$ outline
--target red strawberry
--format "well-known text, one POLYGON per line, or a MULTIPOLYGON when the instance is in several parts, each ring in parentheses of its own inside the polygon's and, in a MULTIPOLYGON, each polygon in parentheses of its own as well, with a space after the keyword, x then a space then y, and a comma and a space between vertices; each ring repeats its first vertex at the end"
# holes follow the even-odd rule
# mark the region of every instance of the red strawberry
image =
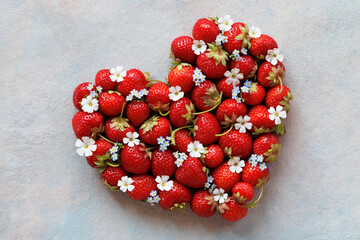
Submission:
POLYGON ((157 182, 156 182, 154 177, 149 175, 137 175, 130 177, 133 181, 132 186, 133 184, 134 188, 132 191, 127 191, 127 194, 132 198, 136 200, 144 200, 148 197, 150 196, 151 191, 156 190, 157 190, 157 182))
POLYGON ((81 102, 82 100, 85 96, 90 94, 90 92, 96 90, 96 86, 93 84, 89 82, 86 82, 79 84, 75 89, 73 93, 73 103, 76 109, 77 108, 78 110, 82 110, 81 102), (88 87, 90 85, 92 85, 92 90, 89 90, 88 87))
POLYGON ((176 151, 183 152, 187 154, 188 154, 187 147, 193 140, 191 136, 190 137, 190 132, 186 129, 182 129, 178 131, 174 134, 174 139, 175 145, 172 146, 172 148, 176 151))
POLYGON ((124 137, 125 137, 128 132, 135 132, 135 128, 130 124, 129 124, 127 119, 123 118, 120 116, 121 117, 112 118, 107 120, 105 124, 105 132, 107 136, 111 141, 118 142, 122 142, 124 137))
POLYGON ((195 62, 196 56, 193 50, 192 49, 193 41, 194 41, 191 37, 187 36, 182 36, 175 39, 174 39, 171 45, 171 55, 172 55, 176 58, 180 59, 182 62, 191 63, 195 62))
POLYGON ((289 88, 288 88, 284 85, 282 85, 282 90, 280 85, 278 85, 274 87, 268 90, 268 91, 265 98, 265 103, 268 108, 272 107, 277 108, 275 107, 279 105, 283 106, 284 110, 287 111, 288 111, 290 107, 289 103, 290 101, 293 97, 291 93, 289 88))
POLYGON ((221 164, 224 158, 224 155, 222 150, 219 145, 213 144, 212 144, 207 147, 203 158, 205 165, 209 168, 214 168, 221 164))
POLYGON ((104 92, 99 95, 99 107, 102 112, 106 115, 111 117, 114 116, 120 115, 121 111, 126 108, 126 100, 124 96, 117 92, 111 91, 107 92, 104 92))
POLYGON ((247 113, 247 108, 245 104, 241 102, 242 103, 238 103, 236 100, 232 99, 227 99, 221 103, 217 109, 216 116, 218 120, 221 124, 225 126, 229 126, 234 123, 235 123, 237 118, 240 116, 245 116, 247 113))
POLYGON ((280 142, 278 138, 275 134, 268 133, 260 136, 256 139, 254 140, 253 147, 253 154, 262 155, 263 155, 265 163, 266 162, 273 162, 277 160, 278 155, 281 148, 281 146, 280 142))
POLYGON ((173 176, 176 170, 176 166, 175 163, 176 159, 173 155, 173 152, 168 149, 163 152, 159 150, 155 150, 152 154, 152 172, 154 176, 160 176, 165 175, 170 177, 173 176))
POLYGON ((248 183, 244 182, 240 182, 236 184, 235 184, 233 188, 232 189, 232 194, 235 200, 240 203, 250 201, 253 199, 254 195, 254 190, 252 185, 248 183))
POLYGON ((99 140, 96 140, 95 144, 97 147, 95 151, 94 151, 92 156, 90 156, 86 157, 87 162, 91 167, 95 168, 96 166, 95 162, 99 161, 98 160, 96 156, 102 156, 106 154, 113 146, 113 144, 109 143, 109 142, 102 139, 97 139, 99 140))
POLYGON ((148 95, 146 97, 146 101, 151 109, 152 109, 157 112, 158 111, 164 112, 168 111, 171 100, 170 101, 169 95, 170 93, 168 85, 159 82, 154 84, 154 85, 150 87, 148 95))
POLYGON ((278 48, 278 46, 275 40, 271 37, 267 35, 263 34, 260 34, 262 35, 258 38, 253 38, 251 41, 251 46, 249 50, 250 54, 256 58, 259 59, 264 59, 267 54, 267 51, 276 48, 278 48))
POLYGON ((264 100, 266 92, 264 88, 265 87, 263 87, 257 83, 252 83, 252 87, 250 89, 248 93, 244 92, 242 94, 242 98, 244 99, 244 103, 248 104, 249 105, 257 105, 261 103, 264 100))
POLYGON ((235 184, 241 181, 241 173, 231 172, 229 168, 231 167, 226 163, 228 162, 224 162, 213 171, 212 176, 214 179, 214 184, 215 184, 217 188, 222 188, 226 192, 230 192, 235 184))
POLYGON ((186 186, 193 188, 202 188, 205 184, 207 181, 207 176, 205 172, 203 170, 203 166, 201 162, 198 158, 193 158, 195 157, 188 156, 187 158, 177 170, 176 169, 175 176, 176 180, 180 183, 186 186))
POLYGON ((241 133, 237 130, 233 129, 228 133, 220 137, 219 142, 220 147, 222 148, 225 154, 225 155, 232 156, 240 156, 241 158, 245 158, 250 155, 252 148, 252 140, 251 136, 248 132, 244 133, 241 133))
POLYGON ((119 179, 120 181, 122 177, 127 175, 125 171, 124 171, 122 167, 115 167, 107 166, 101 173, 101 177, 103 181, 103 183, 109 187, 113 190, 119 189, 118 184, 117 186, 119 179))
POLYGON ((215 79, 223 77, 225 72, 228 70, 228 53, 221 48, 223 47, 212 44, 207 44, 209 45, 209 49, 203 53, 200 54, 197 59, 196 64, 197 66, 207 78, 211 79, 215 79))
MULTIPOLYGON (((231 98, 232 96, 232 90, 234 86, 231 84, 226 83, 227 77, 223 77, 217 82, 216 86, 218 90, 218 91, 223 92, 223 95, 228 98, 231 98)), ((235 85, 235 86, 240 88, 240 84, 235 85)))
POLYGON ((272 63, 266 61, 261 64, 257 72, 257 79, 259 83, 265 87, 270 87, 275 86, 280 84, 280 81, 282 81, 285 75, 286 70, 285 69, 284 65, 279 60, 278 62, 275 66, 271 64, 272 63))
POLYGON ((136 90, 138 91, 147 88, 148 83, 149 83, 146 79, 144 73, 137 69, 131 69, 126 71, 126 76, 125 76, 123 81, 118 83, 117 88, 118 92, 119 92, 125 96, 129 95, 131 91, 135 89, 136 90))
POLYGON ((140 127, 139 131, 140 139, 146 143, 149 144, 154 145, 158 145, 157 140, 157 138, 162 137, 170 136, 171 132, 171 128, 170 123, 168 119, 164 117, 160 117, 155 115, 149 119, 140 127))
POLYGON ((136 145, 133 147, 129 147, 128 145, 124 145, 124 149, 121 149, 120 156, 120 160, 123 167, 126 171, 131 173, 138 174, 143 174, 150 170, 151 164, 149 154, 145 151, 145 147, 141 145, 136 145))
POLYGON ((109 76, 110 76, 110 70, 108 69, 103 69, 99 71, 98 71, 95 78, 95 82, 96 86, 100 86, 102 89, 102 91, 106 91, 113 90, 116 88, 117 83, 115 80, 114 82, 112 81, 111 80, 109 76))
POLYGON ((182 127, 188 125, 194 118, 195 108, 193 104, 189 98, 185 97, 184 97, 177 101, 173 101, 170 106, 170 109, 169 118, 172 124, 177 127, 182 127))
POLYGON ((173 181, 173 186, 170 191, 160 191, 159 194, 160 199, 159 204, 163 209, 167 210, 171 208, 176 204, 177 206, 190 202, 192 195, 191 191, 186 187, 180 184, 175 181, 173 181))
POLYGON ((103 126, 104 122, 103 116, 98 112, 88 113, 82 111, 78 111, 74 116, 72 120, 72 124, 74 132, 77 138, 79 139, 84 136, 91 136, 92 134, 92 129, 96 128, 100 129, 103 126))
POLYGON ((203 190, 198 190, 193 196, 191 201, 191 205, 190 206, 192 211, 196 214, 202 217, 209 217, 215 214, 216 210, 216 205, 211 194, 207 191, 203 190))
POLYGON ((236 202, 232 197, 229 199, 229 202, 225 203, 227 207, 225 209, 223 213, 221 213, 221 215, 225 220, 230 221, 232 222, 237 221, 245 217, 249 208, 243 206, 247 205, 244 203, 240 203, 236 202))
POLYGON ((186 93, 190 92, 194 85, 193 76, 195 68, 190 65, 183 64, 179 64, 179 65, 171 70, 168 75, 168 83, 172 86, 180 86, 182 92, 186 93))
POLYGON ((218 26, 214 23, 215 22, 205 18, 198 19, 194 26, 192 32, 194 39, 198 40, 202 40, 206 43, 210 43, 215 42, 217 36, 220 32, 218 26))
POLYGON ((207 145, 215 142, 220 138, 216 135, 221 133, 221 127, 219 123, 214 115, 210 113, 203 113, 199 115, 195 121, 194 131, 194 135, 193 140, 198 141, 204 145, 207 145))
POLYGON ((267 168, 263 170, 260 169, 259 164, 255 165, 257 166, 252 166, 252 164, 247 161, 246 160, 245 166, 243 169, 242 174, 242 178, 243 182, 245 182, 251 184, 251 185, 256 187, 260 187, 265 184, 269 180, 270 176, 269 169, 267 168))
POLYGON ((220 100, 220 95, 214 83, 210 81, 206 80, 199 85, 201 86, 195 86, 192 91, 191 94, 191 100, 200 111, 205 111, 210 109, 216 105, 220 100))
POLYGON ((223 43, 224 48, 227 52, 232 53, 235 49, 240 50, 243 48, 247 48, 248 47, 249 39, 248 28, 246 24, 238 22, 234 22, 230 30, 225 32, 224 34, 227 38, 227 42, 223 43))
POLYGON ((231 70, 235 68, 239 69, 240 71, 240 73, 242 73, 244 78, 242 79, 241 80, 241 81, 245 81, 247 79, 252 78, 255 74, 257 70, 257 64, 251 56, 247 55, 242 55, 240 61, 236 61, 236 60, 231 61, 230 68, 231 70))
POLYGON ((248 116, 250 117, 250 121, 253 125, 252 126, 251 132, 255 132, 255 134, 265 133, 271 131, 275 126, 275 121, 270 120, 269 115, 268 108, 262 105, 256 105, 249 111, 248 116))
POLYGON ((137 127, 143 124, 145 120, 149 117, 150 113, 150 109, 146 103, 142 101, 131 101, 128 105, 126 109, 126 115, 130 122, 136 127, 137 127))

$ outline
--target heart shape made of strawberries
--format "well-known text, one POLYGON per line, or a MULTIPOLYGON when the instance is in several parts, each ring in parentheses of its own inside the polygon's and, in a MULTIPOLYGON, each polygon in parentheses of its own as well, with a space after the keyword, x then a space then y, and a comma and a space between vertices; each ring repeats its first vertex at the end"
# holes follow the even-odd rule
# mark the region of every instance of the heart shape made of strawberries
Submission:
POLYGON ((211 217, 217 210, 225 220, 236 221, 244 217, 249 209, 257 206, 262 194, 264 185, 270 178, 268 164, 276 161, 281 145, 277 135, 285 134, 285 128, 282 122, 289 110, 289 102, 292 98, 291 92, 283 83, 285 72, 282 55, 275 40, 271 37, 261 33, 259 28, 236 22, 227 16, 197 20, 193 28, 192 36, 181 36, 174 39, 171 45, 171 56, 174 61, 166 82, 151 79, 150 74, 136 69, 125 70, 120 66, 110 69, 99 70, 95 77, 95 84, 88 82, 81 83, 74 91, 73 100, 75 108, 79 110, 72 119, 73 130, 77 138, 75 145, 80 156, 85 156, 89 166, 100 169, 102 182, 112 190, 126 192, 132 199, 149 202, 153 206, 156 202, 165 210, 183 207, 189 203, 192 211, 201 217, 211 217))

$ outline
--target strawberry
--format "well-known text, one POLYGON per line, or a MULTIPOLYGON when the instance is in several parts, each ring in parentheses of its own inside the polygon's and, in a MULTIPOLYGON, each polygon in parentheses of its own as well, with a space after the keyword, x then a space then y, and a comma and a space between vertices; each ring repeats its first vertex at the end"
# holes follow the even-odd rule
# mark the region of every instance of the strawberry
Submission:
POLYGON ((204 145, 207 145, 215 142, 220 138, 216 135, 221 133, 221 127, 219 123, 214 115, 210 113, 203 113, 199 115, 195 121, 194 131, 194 135, 193 139, 200 142, 204 145))
POLYGON ((186 203, 190 202, 192 195, 191 191, 186 187, 180 184, 175 181, 173 181, 173 186, 170 191, 160 191, 159 194, 160 199, 159 204, 163 209, 167 210, 172 209, 172 207, 184 205, 186 203))
POLYGON ((143 174, 150 170, 151 164, 150 157, 142 143, 141 145, 136 145, 133 147, 129 147, 128 145, 124 145, 124 148, 121 149, 120 155, 120 159, 122 167, 128 172, 136 174, 143 174))
POLYGON ((281 146, 280 142, 278 138, 275 134, 268 133, 260 136, 254 140, 253 147, 253 154, 262 155, 263 155, 265 163, 266 162, 271 162, 269 163, 276 161, 280 150, 281 146))
POLYGON ((176 170, 176 166, 175 163, 176 159, 173 155, 173 152, 168 149, 163 152, 159 150, 155 150, 152 154, 152 172, 154 176, 160 176, 165 175, 171 177, 173 176, 176 170))
POLYGON ((245 203, 239 203, 234 200, 234 198, 230 197, 228 202, 223 204, 226 204, 226 207, 222 207, 225 208, 223 213, 220 213, 223 218, 228 221, 235 222, 233 221, 237 221, 245 217, 249 208, 245 207, 245 203))
POLYGON ((250 155, 252 148, 252 140, 251 136, 248 132, 244 133, 240 133, 238 130, 232 129, 231 131, 224 135, 220 137, 219 142, 220 147, 222 148, 226 156, 240 156, 241 158, 245 158, 250 155))
POLYGON ((131 101, 128 105, 126 109, 126 115, 130 122, 136 127, 142 125, 149 116, 150 114, 150 109, 146 103, 142 101, 131 101))
POLYGON ((99 112, 87 113, 82 111, 78 111, 74 116, 72 120, 72 124, 74 132, 77 138, 79 139, 84 136, 91 136, 93 132, 93 129, 96 128, 101 129, 102 125, 103 127, 104 121, 103 117, 99 112))
POLYGON ((244 99, 244 103, 248 104, 249 105, 257 105, 261 103, 264 100, 266 92, 264 88, 260 84, 256 83, 252 83, 252 87, 250 89, 248 93, 244 92, 242 94, 242 98, 244 99))
POLYGON ((215 184, 217 188, 222 188, 226 192, 230 192, 235 184, 241 181, 241 173, 231 172, 229 168, 231 167, 226 163, 228 162, 225 162, 220 165, 213 171, 212 176, 214 179, 214 184, 215 184))
POLYGON ((113 144, 109 143, 109 142, 102 139, 98 139, 99 140, 96 140, 95 144, 97 147, 96 149, 93 153, 93 155, 86 157, 87 162, 91 167, 95 168, 96 166, 95 162, 99 161, 98 160, 96 156, 102 156, 106 154, 113 146, 113 144))
POLYGON ((207 181, 207 176, 205 172, 203 170, 203 166, 201 162, 198 158, 193 158, 195 157, 188 156, 187 158, 177 170, 176 169, 175 175, 175 179, 180 183, 186 186, 193 188, 201 188, 204 186, 207 181))
POLYGON ((133 184, 134 188, 132 191, 127 191, 127 194, 132 198, 139 201, 144 200, 148 197, 150 196, 151 191, 156 190, 157 190, 157 182, 156 182, 154 177, 149 175, 135 175, 131 177, 133 181, 132 186, 133 184))
MULTIPOLYGON (((234 86, 231 84, 226 83, 227 77, 223 77, 217 82, 216 87, 218 91, 223 92, 223 95, 228 98, 231 98, 232 96, 232 90, 234 86)), ((240 84, 235 85, 235 86, 240 88, 241 87, 240 84)))
POLYGON ((120 181, 122 177, 127 175, 125 171, 124 171, 122 167, 115 167, 107 166, 101 173, 101 177, 104 184, 108 186, 110 189, 115 190, 119 189, 118 184, 117 186, 119 179, 120 181))
POLYGON ((202 40, 206 43, 210 43, 215 42, 217 36, 220 32, 220 31, 217 25, 214 21, 204 18, 198 19, 194 26, 192 32, 192 34, 195 40, 202 40))
POLYGON ((203 158, 203 160, 205 164, 208 168, 214 168, 221 164, 224 158, 224 155, 222 150, 219 145, 214 144, 210 144, 212 145, 207 146, 203 158))
POLYGON ((181 36, 175 39, 174 39, 171 45, 171 55, 173 55, 175 59, 180 59, 182 62, 191 63, 195 62, 196 58, 196 56, 193 50, 192 49, 194 39, 188 36, 181 36))
POLYGON ((265 87, 272 87, 280 84, 280 81, 282 81, 285 75, 286 70, 285 69, 284 65, 279 60, 278 62, 275 66, 271 64, 272 63, 266 61, 261 64, 257 72, 257 79, 259 83, 265 87))
POLYGON ((236 68, 240 70, 240 74, 241 72, 243 75, 243 79, 241 79, 241 81, 245 81, 247 79, 254 77, 258 67, 257 64, 251 56, 247 55, 242 55, 240 61, 232 60, 230 64, 230 68, 231 70, 236 68))
POLYGON ((190 207, 193 212, 198 215, 202 217, 210 217, 215 214, 216 210, 216 205, 211 194, 207 191, 203 190, 197 190, 199 191, 195 192, 192 198, 190 207))
POLYGON ((285 111, 289 111, 290 107, 289 103, 292 98, 293 100, 293 97, 291 93, 289 88, 284 85, 280 86, 281 85, 278 85, 274 87, 268 90, 268 91, 265 98, 265 103, 268 108, 272 107, 276 108, 277 105, 282 105, 285 111))
POLYGON ((254 195, 254 190, 252 185, 248 183, 244 182, 239 182, 233 186, 232 191, 232 195, 235 200, 236 201, 241 203, 245 202, 250 201, 253 199, 254 195))
POLYGON ((144 124, 140 127, 139 131, 139 135, 141 140, 148 144, 154 145, 158 145, 157 140, 157 138, 162 137, 170 136, 171 130, 171 128, 170 123, 168 119, 164 117, 160 117, 155 115, 149 119, 144 122, 144 124))
POLYGON ((182 92, 187 93, 191 91, 194 85, 193 76, 195 68, 190 65, 186 64, 179 64, 179 65, 175 67, 169 72, 168 77, 168 82, 170 86, 180 86, 182 92))
POLYGON ((96 86, 100 86, 102 89, 102 91, 110 91, 115 89, 117 85, 117 83, 116 81, 112 82, 109 76, 110 76, 110 70, 108 69, 103 69, 99 71, 98 71, 95 77, 95 82, 96 86))
POLYGON ((252 166, 252 164, 247 161, 245 163, 245 167, 243 168, 242 175, 242 181, 250 184, 255 187, 260 187, 264 185, 269 180, 270 176, 269 169, 267 168, 263 170, 260 169, 259 164, 255 165, 257 166, 252 166))
POLYGON ((171 100, 170 101, 169 95, 170 93, 168 85, 164 83, 159 82, 154 84, 154 85, 150 87, 148 95, 146 97, 146 101, 151 109, 157 112, 158 111, 164 112, 168 111, 171 100))
POLYGON ((223 77, 225 72, 228 70, 228 53, 222 49, 222 46, 218 46, 213 44, 208 44, 209 48, 205 52, 200 54, 197 58, 196 63, 197 66, 208 79, 215 79, 223 77))
POLYGON ((96 89, 95 85, 89 82, 86 82, 79 84, 75 89, 73 93, 73 103, 76 109, 81 110, 82 110, 81 102, 84 97, 90 94, 90 92, 96 90, 96 89), (92 90, 89 90, 88 87, 90 85, 92 85, 92 90))
POLYGON ((191 94, 191 100, 200 111, 205 111, 210 109, 218 104, 220 100, 220 95, 214 83, 210 81, 206 80, 199 85, 201 86, 195 86, 192 91, 191 94))
POLYGON ((174 143, 176 144, 171 147, 176 151, 183 152, 187 154, 188 154, 187 147, 193 140, 191 136, 190 137, 190 132, 186 129, 182 129, 180 130, 175 132, 174 137, 174 143))
POLYGON ((247 48, 249 44, 249 40, 248 27, 246 24, 240 22, 236 22, 234 23, 233 23, 231 28, 230 30, 225 32, 224 34, 227 38, 227 42, 223 43, 224 48, 227 52, 232 53, 235 49, 240 50, 243 48, 247 48))
POLYGON ((221 103, 217 109, 216 116, 216 117, 221 124, 221 125, 228 126, 229 126, 237 121, 235 120, 240 116, 245 116, 247 113, 247 108, 245 104, 241 102, 242 103, 238 103, 236 100, 232 99, 227 99, 221 103))
POLYGON ((255 132, 253 134, 257 135, 263 133, 267 133, 271 131, 275 126, 275 121, 270 120, 269 115, 268 108, 262 105, 256 105, 249 111, 248 116, 250 117, 250 121, 253 125, 252 126, 251 132, 255 132))
POLYGON ((118 92, 112 91, 108 91, 110 92, 102 92, 99 96, 99 107, 102 112, 106 115, 111 117, 115 116, 120 115, 121 111, 126 108, 126 101, 125 97, 118 92))
POLYGON ((169 118, 172 124, 177 127, 182 127, 188 125, 194 118, 195 109, 194 105, 189 98, 185 97, 184 97, 179 100, 171 103, 170 108, 169 118))
POLYGON ((268 50, 271 50, 275 48, 278 48, 278 46, 275 40, 271 37, 267 35, 263 34, 261 34, 261 36, 259 38, 255 38, 251 39, 251 46, 249 50, 250 54, 256 58, 259 59, 264 59, 267 54, 268 50))
POLYGON ((125 96, 129 95, 131 91, 135 89, 136 90, 138 91, 146 88, 149 83, 146 79, 144 73, 137 69, 131 69, 126 71, 126 76, 125 76, 123 81, 118 83, 117 87, 117 91, 121 93, 121 94, 125 96))
POLYGON ((119 117, 112 118, 107 120, 105 124, 105 132, 107 136, 111 141, 118 142, 122 142, 124 137, 125 137, 128 132, 135 132, 135 128, 130 124, 129 124, 127 119, 123 118, 121 116, 119 117))

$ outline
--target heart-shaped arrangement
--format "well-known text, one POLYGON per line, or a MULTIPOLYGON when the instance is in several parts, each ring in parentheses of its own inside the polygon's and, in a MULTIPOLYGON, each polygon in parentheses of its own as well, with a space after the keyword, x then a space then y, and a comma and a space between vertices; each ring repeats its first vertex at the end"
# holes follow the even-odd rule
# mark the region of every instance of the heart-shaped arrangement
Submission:
POLYGON ((242 22, 235 22, 228 16, 218 18, 200 19, 194 24, 193 37, 183 36, 176 38, 171 45, 171 57, 175 60, 167 79, 167 83, 151 79, 149 73, 144 73, 137 69, 125 70, 121 67, 100 70, 96 75, 94 84, 87 82, 80 84, 75 90, 73 96, 74 105, 79 110, 72 119, 73 129, 77 138, 75 145, 80 156, 85 156, 89 165, 100 169, 102 181, 112 190, 126 192, 132 199, 149 202, 153 206, 156 202, 165 210, 184 207, 186 203, 190 203, 191 210, 199 216, 211 217, 217 210, 226 221, 237 221, 246 215, 248 208, 256 207, 261 197, 264 185, 269 179, 269 170, 267 164, 276 161, 281 146, 277 135, 286 133, 282 120, 286 118, 292 96, 289 89, 282 82, 285 72, 285 68, 282 62, 283 58, 274 39, 267 35, 261 33, 258 27, 249 27, 242 22))

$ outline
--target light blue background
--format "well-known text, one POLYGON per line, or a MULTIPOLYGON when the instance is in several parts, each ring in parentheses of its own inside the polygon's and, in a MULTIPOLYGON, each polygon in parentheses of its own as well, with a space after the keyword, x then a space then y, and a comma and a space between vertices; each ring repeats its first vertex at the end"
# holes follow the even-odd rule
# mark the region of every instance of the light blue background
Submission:
POLYGON ((119 1, 113 0, 93 1, 51 0, 15 1, 6 0, 0 2, 0 92, 1 96, 0 119, 1 140, 0 185, 0 239, 235 239, 360 239, 359 169, 360 101, 359 61, 360 1, 277 1, 273 0, 261 1, 204 1, 119 1), (286 121, 287 135, 281 138, 283 147, 279 161, 271 166, 271 178, 258 208, 249 210, 247 218, 235 223, 226 222, 218 215, 208 219, 197 217, 189 209, 183 212, 165 212, 157 206, 152 208, 142 203, 131 200, 126 195, 109 191, 99 180, 99 172, 87 166, 85 159, 78 157, 75 151, 71 120, 76 111, 72 104, 72 91, 80 82, 94 81, 94 76, 99 69, 122 65, 127 69, 136 68, 153 73, 154 78, 165 79, 170 63, 168 56, 171 41, 178 36, 191 34, 193 25, 198 18, 217 15, 229 14, 236 20, 260 27, 263 32, 275 38, 285 56, 286 76, 284 83, 294 92, 290 115, 286 121))

